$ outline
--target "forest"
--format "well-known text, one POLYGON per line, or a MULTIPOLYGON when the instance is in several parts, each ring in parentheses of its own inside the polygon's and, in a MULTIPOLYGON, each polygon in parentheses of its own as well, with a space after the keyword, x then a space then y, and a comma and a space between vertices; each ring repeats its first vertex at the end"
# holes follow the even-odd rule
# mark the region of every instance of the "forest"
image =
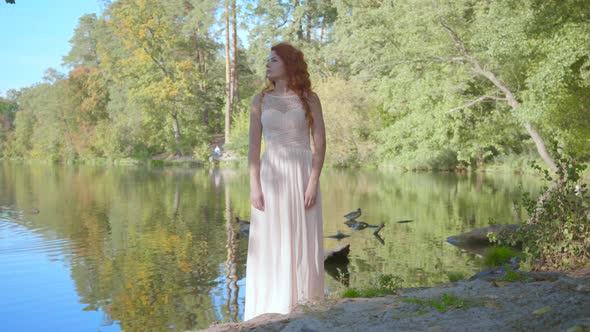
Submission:
POLYGON ((327 144, 326 165, 336 167, 368 167, 437 170, 474 169, 492 167, 520 168, 532 159, 556 171, 554 152, 558 149, 584 162, 590 161, 590 2, 585 0, 557 1, 529 0, 412 0, 308 0, 274 1, 119 0, 104 2, 103 12, 81 16, 70 41, 71 50, 62 58, 67 74, 48 67, 41 82, 21 89, 7 91, 0 100, 0 154, 3 159, 84 162, 132 160, 153 160, 155 156, 186 157, 207 163, 214 141, 221 141, 224 152, 246 160, 250 99, 266 85, 264 70, 271 45, 283 41, 291 43, 304 52, 314 89, 320 97, 326 126, 327 144))

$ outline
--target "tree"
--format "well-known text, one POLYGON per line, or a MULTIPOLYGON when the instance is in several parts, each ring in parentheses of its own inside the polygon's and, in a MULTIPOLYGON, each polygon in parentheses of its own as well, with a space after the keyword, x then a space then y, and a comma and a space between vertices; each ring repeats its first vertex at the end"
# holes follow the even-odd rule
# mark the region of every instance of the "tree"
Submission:
POLYGON ((233 105, 233 78, 231 66, 232 60, 231 61, 230 28, 230 21, 229 19, 232 15, 230 11, 230 7, 229 0, 224 1, 225 10, 224 14, 225 26, 225 66, 226 94, 225 123, 225 142, 229 141, 230 132, 231 124, 231 117, 233 105))
POLYGON ((101 31, 101 24, 99 24, 97 16, 94 13, 85 15, 79 18, 78 26, 75 28, 74 35, 69 41, 71 48, 67 56, 64 55, 62 65, 71 67, 82 66, 89 68, 100 66, 100 60, 97 49, 99 40, 102 36, 100 34, 104 31, 101 31))
MULTIPOLYGON (((566 145, 569 128, 555 126, 556 109, 571 114, 582 114, 588 103, 581 92, 587 83, 589 54, 588 14, 590 3, 582 1, 554 4, 534 0, 524 1, 425 1, 359 4, 337 1, 338 13, 336 54, 340 55, 337 61, 344 63, 350 74, 367 81, 383 104, 386 117, 385 127, 376 134, 381 144, 378 152, 387 159, 411 161, 420 160, 427 164, 448 156, 469 163, 478 156, 491 157, 508 148, 520 149, 514 133, 499 124, 524 128, 540 156, 551 169, 555 166, 544 145, 544 138, 557 130, 566 145), (448 143, 461 143, 466 131, 472 131, 472 149, 469 153, 448 143), (479 135, 481 125, 497 128, 484 136, 479 135), (558 107, 554 100, 560 100, 565 96, 572 99, 558 107), (548 24, 563 17, 563 24, 548 24), (495 118, 502 121, 496 124, 488 121, 495 118)), ((588 138, 588 129, 584 129, 582 136, 588 138)))
POLYGON ((178 7, 152 0, 146 1, 117 1, 109 7, 110 20, 107 22, 112 25, 115 36, 121 40, 130 57, 118 60, 116 66, 120 68, 118 80, 139 76, 131 90, 133 97, 144 105, 149 121, 168 122, 171 127, 175 154, 180 155, 185 153, 189 145, 194 146, 202 137, 192 136, 197 132, 185 137, 184 128, 196 120, 193 104, 197 106, 203 96, 194 94, 193 86, 203 79, 200 75, 190 49, 192 46, 183 31, 184 26, 178 18, 186 16, 186 7, 178 7), (167 119, 160 116, 162 111, 166 113, 167 119))

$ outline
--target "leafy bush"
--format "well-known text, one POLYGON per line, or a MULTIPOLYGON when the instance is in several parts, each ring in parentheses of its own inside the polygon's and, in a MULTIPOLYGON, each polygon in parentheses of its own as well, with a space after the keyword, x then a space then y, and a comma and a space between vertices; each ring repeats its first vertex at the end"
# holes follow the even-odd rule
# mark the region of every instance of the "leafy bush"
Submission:
POLYGON ((380 274, 377 278, 373 278, 368 286, 363 287, 351 288, 346 289, 343 293, 342 298, 349 298, 360 297, 367 298, 380 296, 384 296, 390 294, 394 294, 401 288, 402 278, 391 274, 380 274))
POLYGON ((378 278, 378 284, 377 282, 378 287, 392 293, 395 293, 401 286, 402 281, 403 281, 401 277, 390 274, 381 274, 378 278))
POLYGON ((203 163, 203 164, 207 164, 210 162, 209 158, 210 158, 212 154, 211 150, 210 145, 207 141, 203 141, 200 145, 195 146, 193 149, 193 155, 195 159, 203 163))
POLYGON ((513 282, 513 281, 522 280, 529 281, 533 279, 530 277, 525 276, 515 271, 510 268, 510 265, 507 264, 505 265, 506 269, 506 274, 503 276, 499 278, 499 280, 513 282))
POLYGON ((448 273, 447 275, 449 279, 450 282, 454 282, 462 280, 466 279, 465 278, 464 274, 459 272, 460 273, 448 273))
POLYGON ((242 111, 232 113, 232 122, 229 140, 224 147, 226 150, 230 150, 239 156, 244 157, 248 157, 249 141, 249 130, 250 112, 249 108, 242 105, 242 111))
POLYGON ((590 198, 587 192, 587 184, 582 181, 581 174, 587 166, 578 162, 575 157, 559 151, 555 147, 553 156, 557 166, 556 174, 552 176, 549 171, 540 167, 533 161, 531 166, 542 173, 545 179, 550 185, 544 185, 540 197, 534 198, 527 192, 522 193, 521 202, 515 202, 516 207, 521 206, 525 208, 530 217, 527 221, 522 221, 518 231, 499 239, 498 243, 505 243, 514 244, 521 241, 525 260, 529 262, 534 270, 556 269, 565 270, 577 267, 590 259, 590 198))
POLYGON ((490 267, 503 265, 509 263, 511 258, 519 255, 512 249, 508 247, 502 246, 498 246, 496 247, 491 247, 487 249, 484 255, 484 264, 490 267))

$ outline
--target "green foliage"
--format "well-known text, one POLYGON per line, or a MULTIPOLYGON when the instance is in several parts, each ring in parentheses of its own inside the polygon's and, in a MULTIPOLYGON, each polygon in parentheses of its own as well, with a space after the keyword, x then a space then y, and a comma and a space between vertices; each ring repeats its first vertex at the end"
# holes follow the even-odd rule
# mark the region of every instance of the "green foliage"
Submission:
POLYGON ((457 308, 464 309, 468 308, 468 302, 461 298, 460 298, 453 294, 442 293, 439 298, 433 299, 409 298, 401 298, 401 300, 405 302, 418 304, 422 306, 429 306, 435 308, 441 312, 445 312, 448 310, 457 308))
POLYGON ((447 275, 449 279, 450 282, 454 282, 458 281, 463 280, 465 279, 465 275, 462 273, 448 273, 447 275))
POLYGON ((380 289, 383 289, 391 293, 395 293, 401 286, 401 284, 403 280, 398 276, 397 276, 390 274, 380 274, 377 280, 378 280, 377 285, 380 289))
POLYGON ((506 274, 498 279, 499 280, 512 282, 521 280, 524 281, 529 281, 533 279, 530 277, 525 276, 515 271, 510 268, 510 265, 506 264, 505 263, 506 273, 506 274))
POLYGON ((243 103, 242 107, 240 112, 232 112, 232 123, 229 142, 228 141, 225 145, 226 150, 230 150, 234 152, 238 155, 244 157, 248 157, 249 141, 249 131, 250 113, 249 106, 245 105, 248 103, 243 103))
POLYGON ((97 66, 99 64, 98 51, 97 47, 102 33, 101 29, 102 25, 95 13, 82 15, 78 20, 78 25, 74 31, 73 37, 69 40, 71 47, 69 54, 63 57, 63 63, 73 67, 81 66, 89 68, 97 66))
POLYGON ((368 285, 360 287, 355 288, 351 288, 345 289, 342 295, 342 298, 350 298, 361 297, 368 298, 373 297, 384 296, 390 294, 396 294, 401 287, 402 280, 399 276, 395 276, 391 274, 381 274, 370 281, 368 285))
POLYGON ((205 141, 198 145, 194 148, 193 153, 194 158, 204 164, 209 164, 211 160, 209 160, 212 155, 212 150, 209 143, 205 141))
POLYGON ((13 100, 0 97, 0 157, 3 151, 11 129, 14 125, 14 121, 16 112, 18 107, 16 102, 13 100))
POLYGON ((398 167, 417 169, 444 169, 468 166, 476 167, 501 155, 518 154, 535 146, 523 126, 524 119, 543 129, 555 128, 558 138, 572 150, 588 155, 590 151, 587 113, 589 99, 583 91, 587 91, 590 48, 587 15, 590 3, 581 1, 545 4, 538 1, 458 1, 441 3, 425 1, 397 1, 393 7, 390 3, 353 3, 342 1, 335 2, 339 13, 336 28, 340 51, 355 55, 344 58, 352 75, 369 80, 368 85, 382 104, 385 127, 377 129, 378 146, 377 153, 382 162, 398 167), (469 58, 475 59, 498 80, 494 81, 466 59, 441 23, 443 17, 466 48, 469 58), (498 81, 523 103, 516 108, 508 104, 498 81), (483 96, 496 96, 500 99, 479 99, 483 96), (555 20, 560 20, 560 24, 549 24, 555 20))
MULTIPOLYGON (((567 151, 578 154, 581 162, 590 158, 590 100, 587 92, 590 85, 590 1, 547 2, 531 0, 433 2, 429 0, 404 0, 392 2, 348 1, 280 3, 264 0, 239 6, 237 16, 249 27, 248 48, 237 48, 241 112, 233 112, 230 137, 225 149, 245 159, 248 147, 248 103, 265 83, 264 66, 271 44, 287 39, 304 52, 314 91, 320 95, 324 112, 327 143, 326 165, 341 167, 394 167, 410 169, 473 169, 493 164, 508 164, 519 170, 524 162, 539 155, 525 123, 536 129, 544 140, 554 136, 567 151), (453 31, 468 53, 464 55, 444 23, 453 31)), ((223 46, 210 31, 217 25, 217 3, 191 0, 122 0, 105 3, 104 12, 81 16, 73 33, 70 50, 62 62, 73 69, 65 76, 49 68, 44 82, 22 90, 11 102, 19 106, 8 120, 0 102, 0 148, 3 156, 60 160, 104 158, 144 158, 163 152, 192 155, 211 134, 221 133, 225 119, 225 58, 220 56, 223 46)))
POLYGON ((363 89, 362 82, 354 80, 346 80, 334 77, 330 77, 318 83, 315 89, 321 100, 324 120, 326 128, 326 144, 329 151, 326 156, 326 163, 336 167, 348 167, 371 166, 375 164, 375 147, 373 131, 381 126, 377 118, 375 102, 370 99, 370 95, 363 89))
POLYGON ((502 246, 495 246, 487 249, 484 255, 484 265, 491 267, 503 265, 510 262, 510 259, 519 255, 512 249, 508 247, 502 246))
POLYGON ((107 4, 102 15, 91 14, 82 16, 71 40, 71 51, 63 59, 64 64, 74 68, 65 76, 49 68, 44 82, 22 90, 17 98, 18 105, 12 133, 6 135, 7 147, 1 147, 5 156, 53 160, 91 160, 96 158, 125 159, 145 159, 158 152, 178 152, 191 155, 194 148, 207 140, 208 132, 220 114, 216 112, 209 112, 209 123, 204 123, 203 113, 222 104, 217 95, 221 87, 216 80, 221 72, 215 65, 215 44, 209 42, 209 37, 199 35, 199 31, 205 31, 214 22, 208 17, 214 6, 171 0, 170 2, 123 0, 107 4), (202 75, 205 68, 211 73, 209 77, 202 75), (176 20, 179 16, 192 19, 176 20))
POLYGON ((557 172, 553 175, 547 170, 532 162, 531 166, 544 175, 545 181, 550 185, 544 185, 542 192, 538 197, 532 197, 529 192, 522 192, 521 201, 514 204, 518 207, 524 207, 528 213, 530 220, 522 221, 518 231, 498 240, 499 243, 507 243, 511 244, 522 242, 523 254, 535 269, 569 269, 585 263, 590 259, 590 198, 587 188, 587 184, 582 181, 581 174, 587 166, 578 162, 575 157, 559 151, 554 140, 555 150, 554 157, 558 167, 557 172))

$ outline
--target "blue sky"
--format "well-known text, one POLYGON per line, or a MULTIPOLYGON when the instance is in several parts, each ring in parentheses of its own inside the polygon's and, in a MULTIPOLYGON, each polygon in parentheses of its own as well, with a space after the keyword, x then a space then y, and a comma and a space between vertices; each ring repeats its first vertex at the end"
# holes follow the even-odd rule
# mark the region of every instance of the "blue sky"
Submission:
MULTIPOLYGON (((17 0, 15 5, 6 4, 4 0, 0 0, 0 96, 5 96, 8 89, 19 89, 42 81, 45 70, 51 67, 63 73, 67 73, 68 69, 61 66, 62 57, 69 53, 70 47, 69 41, 72 37, 80 16, 87 14, 101 12, 101 0, 17 0)), ((247 48, 247 38, 244 31, 238 31, 240 40, 247 48)), ((218 36, 221 43, 224 36, 218 36)))
POLYGON ((100 12, 100 3, 96 0, 57 0, 49 1, 17 0, 15 5, 6 4, 4 0, 0 0, 0 93, 3 97, 8 89, 18 89, 42 81, 43 73, 46 69, 52 67, 61 72, 68 72, 65 68, 61 67, 62 57, 68 53, 70 48, 69 41, 78 22, 78 18, 86 14, 100 12))

